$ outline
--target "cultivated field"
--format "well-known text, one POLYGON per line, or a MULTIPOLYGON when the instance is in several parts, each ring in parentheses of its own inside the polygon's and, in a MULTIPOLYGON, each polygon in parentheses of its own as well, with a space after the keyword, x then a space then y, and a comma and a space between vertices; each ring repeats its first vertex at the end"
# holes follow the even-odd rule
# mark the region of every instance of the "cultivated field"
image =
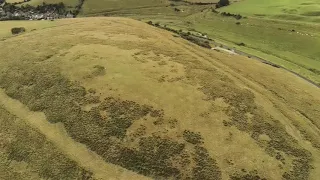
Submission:
POLYGON ((84 3, 82 7, 82 15, 89 15, 111 11, 136 9, 149 8, 164 7, 170 4, 168 0, 116 0, 118 1, 110 0, 92 0, 90 1, 84 1, 84 3))
POLYGON ((253 18, 242 19, 238 21, 236 19, 228 17, 220 17, 222 16, 211 12, 206 12, 189 17, 186 21, 195 22, 186 28, 193 28, 198 30, 198 31, 207 33, 209 37, 219 40, 230 46, 253 54, 292 70, 313 81, 320 85, 320 37, 318 33, 320 30, 320 24, 307 24, 296 22, 286 22, 274 20, 265 20, 253 18), (246 46, 238 46, 239 43, 244 43, 246 46), (235 23, 240 21, 240 26, 235 23))
POLYGON ((170 33, 142 22, 124 18, 85 18, 57 20, 54 26, 36 30, 0 41, 0 172, 0 179, 141 179, 145 178, 164 179, 252 179, 256 178, 297 180, 306 179, 317 179, 320 175, 320 111, 320 92, 318 88, 286 71, 240 56, 227 54, 200 47, 170 33))
MULTIPOLYGON (((62 2, 68 7, 75 7, 77 4, 78 6, 79 0, 31 0, 31 1, 23 3, 22 4, 22 5, 26 5, 28 4, 32 6, 36 6, 41 5, 44 3, 51 4, 56 4, 62 2)), ((23 0, 6 0, 6 2, 11 3, 19 2, 23 2, 23 0)))

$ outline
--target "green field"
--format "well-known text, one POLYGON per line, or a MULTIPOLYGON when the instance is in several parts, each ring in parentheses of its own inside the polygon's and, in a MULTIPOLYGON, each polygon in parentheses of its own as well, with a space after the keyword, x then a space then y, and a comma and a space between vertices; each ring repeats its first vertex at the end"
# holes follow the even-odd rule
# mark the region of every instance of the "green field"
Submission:
POLYGON ((309 21, 320 22, 320 1, 316 0, 281 0, 277 1, 269 0, 245 0, 240 2, 232 4, 233 5, 223 8, 219 10, 234 13, 239 13, 243 15, 255 16, 260 17, 266 17, 278 19, 296 20, 303 21, 309 21))
POLYGON ((227 44, 238 49, 245 51, 281 65, 298 73, 320 84, 320 76, 319 72, 320 66, 320 37, 318 33, 320 30, 320 25, 316 24, 307 24, 295 22, 286 22, 274 20, 264 20, 253 18, 243 19, 239 21, 240 25, 235 24, 238 21, 233 18, 225 18, 210 12, 200 14, 188 17, 187 21, 195 22, 192 26, 199 31, 207 33, 211 37, 218 40, 223 41, 227 44), (235 44, 241 42, 245 43, 245 47, 240 47, 235 44))
MULTIPOLYGON (((80 2, 77 0, 32 0, 29 2, 24 3, 21 5, 26 5, 28 4, 32 6, 42 5, 44 3, 50 4, 54 4, 62 2, 68 7, 74 7, 80 2)), ((24 0, 7 0, 8 3, 20 2, 24 0)))
POLYGON ((134 9, 146 8, 163 7, 169 5, 169 1, 167 0, 116 0, 118 1, 110 0, 87 0, 89 1, 84 1, 84 3, 82 9, 82 13, 83 15, 87 15, 101 13, 110 11, 134 9))
POLYGON ((7 3, 13 3, 22 2, 22 0, 6 0, 7 3))

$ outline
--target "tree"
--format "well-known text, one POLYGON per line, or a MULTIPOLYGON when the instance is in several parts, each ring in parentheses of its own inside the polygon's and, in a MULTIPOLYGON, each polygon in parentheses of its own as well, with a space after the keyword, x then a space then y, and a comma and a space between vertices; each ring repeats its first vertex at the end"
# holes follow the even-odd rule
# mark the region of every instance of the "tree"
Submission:
POLYGON ((228 6, 230 4, 229 0, 218 0, 220 1, 216 4, 216 8, 223 7, 224 6, 228 6))
POLYGON ((27 30, 23 27, 16 27, 11 29, 12 34, 17 34, 25 32, 27 30))
POLYGON ((220 0, 219 2, 220 6, 228 6, 230 4, 229 0, 220 0))

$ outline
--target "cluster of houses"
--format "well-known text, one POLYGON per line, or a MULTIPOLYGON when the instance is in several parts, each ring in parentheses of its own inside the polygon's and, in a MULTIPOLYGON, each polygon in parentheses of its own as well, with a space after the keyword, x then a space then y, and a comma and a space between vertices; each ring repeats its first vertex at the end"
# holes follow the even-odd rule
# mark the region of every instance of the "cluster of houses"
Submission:
POLYGON ((66 11, 61 12, 54 9, 43 11, 38 10, 35 8, 11 8, 8 10, 8 8, 5 8, 3 6, 0 6, 0 21, 11 20, 49 20, 65 18, 73 18, 74 16, 74 14, 69 11, 70 12, 66 11), (5 10, 6 9, 7 9, 7 11, 5 10))

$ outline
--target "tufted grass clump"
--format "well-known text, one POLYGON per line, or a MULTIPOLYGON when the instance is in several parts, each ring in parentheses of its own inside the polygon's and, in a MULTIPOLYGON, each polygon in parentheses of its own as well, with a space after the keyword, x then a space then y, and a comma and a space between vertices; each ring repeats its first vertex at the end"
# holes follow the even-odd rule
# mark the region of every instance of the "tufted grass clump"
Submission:
POLYGON ((215 160, 212 158, 210 156, 207 150, 204 148, 200 146, 195 146, 195 154, 194 161, 196 162, 195 166, 192 171, 193 171, 193 177, 196 179, 215 180, 221 179, 221 172, 217 165, 215 160))
POLYGON ((187 130, 186 129, 183 133, 183 136, 185 140, 186 141, 192 144, 199 144, 203 143, 203 139, 201 135, 199 135, 201 134, 197 132, 197 133, 187 130))

